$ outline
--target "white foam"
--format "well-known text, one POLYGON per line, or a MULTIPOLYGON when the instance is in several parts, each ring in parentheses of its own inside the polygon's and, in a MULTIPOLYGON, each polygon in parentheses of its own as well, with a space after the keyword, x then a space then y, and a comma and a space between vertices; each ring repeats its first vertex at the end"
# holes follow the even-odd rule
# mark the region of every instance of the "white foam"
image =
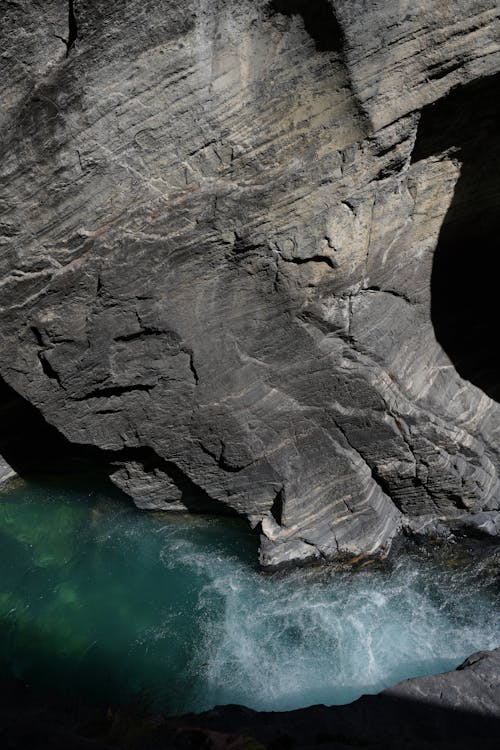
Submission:
POLYGON ((227 558, 215 565, 209 555, 198 553, 197 560, 186 561, 210 574, 210 582, 201 592, 198 604, 204 637, 192 668, 197 675, 196 702, 198 710, 222 703, 241 703, 258 709, 281 710, 322 702, 329 704, 349 702, 365 692, 374 692, 407 677, 441 671, 455 666, 473 650, 496 647, 500 639, 495 621, 491 619, 492 590, 467 590, 467 575, 457 571, 439 572, 438 566, 414 558, 403 560, 389 572, 374 570, 364 572, 321 575, 308 571, 298 571, 285 576, 266 578, 235 559, 227 558))

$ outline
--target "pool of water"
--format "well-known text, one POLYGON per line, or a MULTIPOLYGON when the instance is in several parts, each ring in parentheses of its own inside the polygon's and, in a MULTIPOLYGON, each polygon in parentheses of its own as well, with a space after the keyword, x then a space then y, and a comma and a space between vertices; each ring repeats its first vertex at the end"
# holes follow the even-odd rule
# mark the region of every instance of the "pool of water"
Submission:
POLYGON ((26 483, 0 495, 0 667, 35 684, 110 703, 144 699, 170 714, 202 710, 224 703, 241 703, 257 709, 279 710, 319 703, 345 703, 408 677, 451 669, 474 650, 499 646, 500 598, 497 561, 461 551, 452 555, 406 554, 393 561, 359 570, 309 569, 265 575, 256 568, 257 539, 242 522, 140 512, 108 490, 86 484, 26 483))

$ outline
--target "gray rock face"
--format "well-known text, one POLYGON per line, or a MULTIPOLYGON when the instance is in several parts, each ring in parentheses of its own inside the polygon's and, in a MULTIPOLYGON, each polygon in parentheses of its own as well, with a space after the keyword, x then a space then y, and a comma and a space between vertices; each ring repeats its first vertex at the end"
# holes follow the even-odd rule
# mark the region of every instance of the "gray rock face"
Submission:
POLYGON ((491 651, 478 652, 469 657, 454 671, 433 676, 410 679, 384 691, 380 694, 388 697, 425 703, 459 711, 481 714, 487 717, 498 718, 500 702, 500 648, 491 651))
POLYGON ((167 718, 135 712, 133 707, 86 706, 80 699, 51 692, 38 692, 25 683, 11 679, 0 679, 0 715, 3 739, 7 747, 22 750, 26 747, 87 750, 110 750, 117 747, 180 750, 203 748, 242 750, 251 748, 299 748, 303 750, 348 750, 356 746, 370 750, 397 750, 409 748, 413 750, 470 750, 475 747, 497 750, 500 725, 500 650, 475 654, 455 671, 446 674, 409 680, 375 695, 367 695, 348 705, 327 707, 320 705, 289 712, 259 712, 237 705, 219 706, 206 713, 167 718))
POLYGON ((17 476, 14 470, 4 459, 0 457, 0 489, 6 485, 17 476))
MULTIPOLYGON (((369 3, 338 0, 189 0, 178 2, 76 0, 68 7, 54 0, 42 4, 0 2, 4 99, 0 195, 0 375, 76 448, 93 447, 108 465, 112 479, 143 507, 237 512, 262 529, 261 562, 269 567, 300 560, 384 553, 398 534, 443 535, 473 527, 496 535, 500 526, 498 357, 489 334, 498 311, 482 306, 476 264, 497 236, 499 149, 497 134, 500 30, 497 0, 466 0, 369 3)), ((492 251, 480 266, 486 288, 495 281, 492 251)))

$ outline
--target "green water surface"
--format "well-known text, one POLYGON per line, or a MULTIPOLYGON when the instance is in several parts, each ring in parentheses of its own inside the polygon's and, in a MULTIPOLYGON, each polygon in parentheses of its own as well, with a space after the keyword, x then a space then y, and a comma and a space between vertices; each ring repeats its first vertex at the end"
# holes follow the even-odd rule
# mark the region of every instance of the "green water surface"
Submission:
POLYGON ((44 482, 23 483, 0 495, 0 658, 3 668, 38 685, 73 693, 98 702, 119 703, 141 696, 169 714, 206 709, 220 703, 241 703, 260 709, 286 709, 319 702, 336 703, 351 701, 364 692, 373 692, 406 677, 452 668, 473 651, 500 645, 499 623, 500 605, 497 568, 494 556, 480 562, 468 552, 450 557, 410 554, 390 563, 357 571, 302 570, 266 576, 257 569, 257 539, 243 522, 141 512, 109 489, 83 483, 44 482))

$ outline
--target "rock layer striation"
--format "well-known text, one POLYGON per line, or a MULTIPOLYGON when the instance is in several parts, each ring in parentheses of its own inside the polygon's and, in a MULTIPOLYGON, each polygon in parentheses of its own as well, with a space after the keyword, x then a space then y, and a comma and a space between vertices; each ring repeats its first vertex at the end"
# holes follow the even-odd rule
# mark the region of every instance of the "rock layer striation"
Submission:
MULTIPOLYGON (((1 1, 3 124, 0 195, 0 374, 15 415, 17 399, 35 413, 46 452, 61 442, 101 459, 115 482, 143 508, 239 513, 261 530, 261 563, 266 566, 325 558, 385 553, 397 535, 499 534, 500 367, 493 346, 496 220, 499 195, 498 97, 500 61, 500 26, 497 0, 356 2, 340 0, 186 0, 182 2, 80 0, 38 3, 1 1)), ((7 455, 13 450, 5 428, 0 441, 7 455)))

